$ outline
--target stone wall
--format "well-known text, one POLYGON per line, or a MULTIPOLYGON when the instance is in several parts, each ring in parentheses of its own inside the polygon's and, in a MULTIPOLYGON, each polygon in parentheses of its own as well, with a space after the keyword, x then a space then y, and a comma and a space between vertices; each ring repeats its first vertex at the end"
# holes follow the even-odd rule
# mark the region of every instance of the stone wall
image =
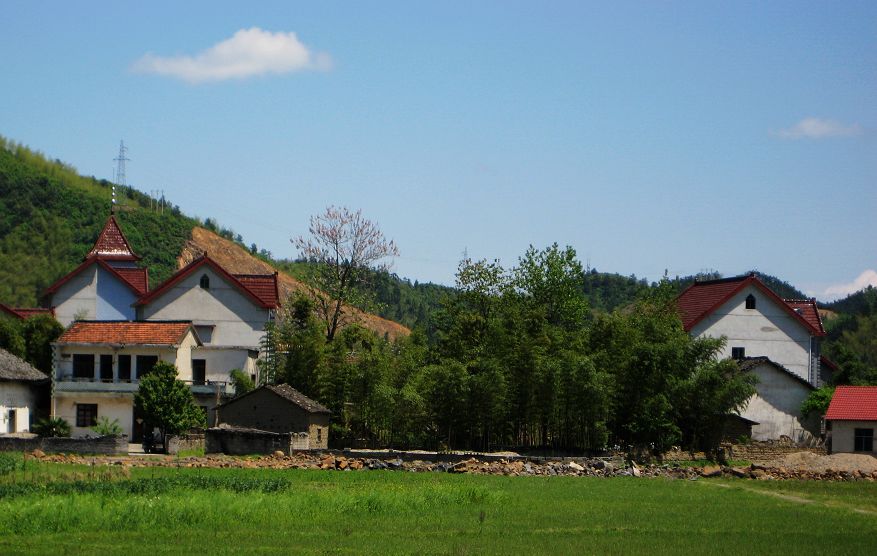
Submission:
POLYGON ((175 455, 183 451, 204 450, 205 448, 205 434, 199 434, 172 435, 168 439, 168 454, 175 455))
POLYGON ((14 437, 0 436, 0 451, 32 451, 38 449, 46 453, 58 453, 87 455, 91 454, 102 455, 123 455, 128 453, 128 440, 126 436, 107 436, 92 438, 46 438, 37 436, 27 437, 14 437))
POLYGON ((307 433, 277 433, 252 429, 225 427, 209 428, 205 434, 205 453, 222 453, 230 455, 272 454, 278 451, 288 455, 297 450, 309 450, 309 438, 307 433))
POLYGON ((789 443, 771 442, 753 442, 749 444, 736 444, 723 446, 726 448, 729 458, 739 460, 744 460, 757 463, 774 461, 783 459, 789 454, 801 452, 810 452, 819 455, 826 455, 826 451, 824 446, 812 447, 804 447, 789 443))

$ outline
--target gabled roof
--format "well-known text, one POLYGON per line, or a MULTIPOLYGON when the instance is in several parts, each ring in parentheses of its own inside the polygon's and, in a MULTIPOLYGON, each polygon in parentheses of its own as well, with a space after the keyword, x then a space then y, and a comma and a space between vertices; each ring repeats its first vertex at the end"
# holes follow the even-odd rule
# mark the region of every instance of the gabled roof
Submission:
POLYGON ((243 280, 231 274, 205 254, 192 262, 180 270, 155 289, 140 298, 134 305, 140 306, 148 304, 168 291, 175 285, 205 265, 209 266, 213 271, 237 289, 259 307, 273 309, 279 306, 277 291, 277 275, 243 275, 243 280), (268 286, 268 281, 273 282, 273 286, 268 286))
POLYGON ((118 279, 138 296, 144 295, 148 290, 148 270, 137 268, 117 268, 110 265, 101 258, 92 257, 87 259, 69 273, 58 280, 46 289, 45 294, 50 294, 54 293, 62 286, 78 274, 95 264, 100 266, 118 279))
POLYGON ((279 306, 279 291, 278 287, 277 272, 271 275, 234 274, 234 276, 241 284, 265 303, 273 307, 279 306))
POLYGON ((60 344, 108 344, 176 346, 180 344, 187 334, 191 331, 200 346, 201 342, 196 333, 191 321, 74 321, 56 342, 60 344))
POLYGON ((812 390, 816 389, 810 382, 783 366, 771 360, 765 356, 759 356, 757 357, 748 357, 738 362, 739 368, 744 371, 750 371, 761 365, 765 365, 770 366, 794 379, 812 390))
POLYGON ((86 259, 96 257, 107 259, 116 260, 136 261, 141 258, 134 254, 127 240, 113 215, 111 215, 106 222, 93 247, 86 256, 86 259))
POLYGON ((750 285, 757 288, 776 304, 787 312, 814 336, 824 336, 825 332, 816 308, 815 300, 794 300, 788 302, 777 295, 753 273, 747 275, 723 279, 703 281, 696 281, 677 297, 677 303, 685 330, 690 331, 695 325, 715 311, 739 292, 750 285), (802 311, 795 311, 796 307, 802 311))
POLYGON ((837 386, 825 416, 825 420, 859 420, 866 421, 877 420, 877 386, 837 386))
POLYGON ((219 406, 220 408, 238 401, 258 391, 267 390, 284 399, 294 404, 310 413, 320 413, 331 414, 330 410, 324 406, 308 397, 287 384, 279 384, 277 385, 264 385, 232 399, 219 406))
POLYGON ((26 319, 37 315, 44 314, 52 316, 54 315, 53 309, 43 308, 13 308, 0 302, 0 313, 19 319, 26 319))
POLYGON ((35 368, 27 362, 3 349, 0 349, 0 381, 42 382, 48 380, 49 377, 35 368))

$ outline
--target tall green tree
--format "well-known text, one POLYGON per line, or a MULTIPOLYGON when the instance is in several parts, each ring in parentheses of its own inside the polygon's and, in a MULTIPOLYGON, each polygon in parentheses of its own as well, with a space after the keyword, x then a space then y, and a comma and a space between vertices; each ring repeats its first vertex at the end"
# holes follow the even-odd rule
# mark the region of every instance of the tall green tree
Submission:
POLYGON ((148 375, 140 379, 139 386, 134 398, 136 408, 143 416, 146 429, 158 428, 163 439, 165 452, 167 448, 168 436, 181 433, 193 428, 206 426, 206 419, 204 413, 196 404, 192 393, 188 386, 177 378, 177 367, 160 360, 148 375))

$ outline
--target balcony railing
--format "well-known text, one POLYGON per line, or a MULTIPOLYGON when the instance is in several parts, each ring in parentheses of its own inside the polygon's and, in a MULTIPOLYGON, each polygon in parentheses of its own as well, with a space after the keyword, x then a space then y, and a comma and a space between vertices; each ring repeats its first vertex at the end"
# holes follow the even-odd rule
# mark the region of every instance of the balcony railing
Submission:
MULTIPOLYGON (((56 381, 56 389, 74 391, 85 391, 89 390, 104 391, 116 391, 129 392, 136 391, 139 384, 139 379, 106 379, 91 377, 77 377, 71 374, 63 374, 56 381)), ((194 393, 201 394, 208 394, 215 393, 217 389, 224 394, 234 394, 233 384, 229 381, 203 380, 180 380, 191 388, 194 393)))

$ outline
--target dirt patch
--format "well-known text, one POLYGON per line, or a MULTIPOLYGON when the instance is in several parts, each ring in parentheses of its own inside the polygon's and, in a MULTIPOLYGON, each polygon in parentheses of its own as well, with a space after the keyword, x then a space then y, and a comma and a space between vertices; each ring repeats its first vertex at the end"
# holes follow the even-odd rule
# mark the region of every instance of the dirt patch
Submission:
POLYGON ((773 462, 773 466, 801 471, 822 472, 834 471, 839 472, 851 472, 872 473, 877 472, 877 458, 864 454, 857 454, 841 453, 822 456, 807 452, 798 452, 786 456, 781 460, 773 462))

